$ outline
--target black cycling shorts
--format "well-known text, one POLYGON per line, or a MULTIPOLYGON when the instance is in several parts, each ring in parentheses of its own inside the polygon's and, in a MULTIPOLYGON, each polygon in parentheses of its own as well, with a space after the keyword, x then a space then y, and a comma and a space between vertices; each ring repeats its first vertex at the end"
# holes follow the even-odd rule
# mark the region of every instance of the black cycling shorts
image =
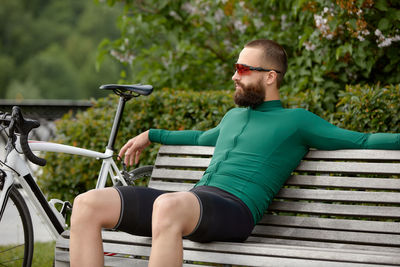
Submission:
MULTIPOLYGON (((215 187, 207 186, 198 186, 190 190, 199 200, 201 210, 199 222, 193 232, 184 238, 198 242, 225 241, 241 242, 245 241, 250 234, 254 227, 253 217, 248 207, 237 197, 225 191, 215 187)), ((139 187, 124 186, 116 188, 120 195, 121 199, 121 214, 115 229, 136 235, 145 236, 152 236, 151 223, 153 204, 157 197, 168 192, 145 187, 139 187)))

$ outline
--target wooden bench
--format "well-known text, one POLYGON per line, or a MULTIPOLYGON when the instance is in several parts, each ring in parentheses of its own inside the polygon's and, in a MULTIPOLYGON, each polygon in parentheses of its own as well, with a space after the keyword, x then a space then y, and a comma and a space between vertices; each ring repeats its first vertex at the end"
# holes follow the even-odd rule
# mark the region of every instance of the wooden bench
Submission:
MULTIPOLYGON (((263 218, 257 225, 246 243, 215 242, 204 244, 184 240, 184 266, 194 266, 200 264, 208 266, 224 266, 228 265, 255 266, 400 266, 400 151, 374 150, 351 150, 319 151, 315 150, 308 153, 276 197, 263 218)), ((189 190, 200 177, 208 165, 213 152, 213 147, 174 146, 162 146, 159 151, 149 185, 151 187, 171 191, 189 190)), ((147 266, 151 243, 151 238, 135 236, 119 232, 103 231, 104 251, 118 254, 113 256, 105 256, 106 266, 147 266)), ((56 266, 68 266, 68 258, 69 234, 67 230, 56 243, 56 266)))

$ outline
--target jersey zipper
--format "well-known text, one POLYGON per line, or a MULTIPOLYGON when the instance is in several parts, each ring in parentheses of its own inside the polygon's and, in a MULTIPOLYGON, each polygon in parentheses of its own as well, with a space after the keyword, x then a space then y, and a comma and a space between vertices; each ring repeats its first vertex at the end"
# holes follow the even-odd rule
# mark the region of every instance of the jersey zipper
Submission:
POLYGON ((231 151, 236 147, 237 143, 237 139, 238 139, 240 135, 242 135, 249 122, 250 118, 250 112, 251 112, 250 108, 247 108, 247 115, 246 122, 244 123, 242 128, 240 132, 234 137, 233 144, 232 148, 226 152, 223 160, 217 163, 217 164, 212 174, 211 172, 206 180, 204 185, 208 185, 211 179, 213 174, 217 172, 219 168, 221 163, 227 159, 231 151))

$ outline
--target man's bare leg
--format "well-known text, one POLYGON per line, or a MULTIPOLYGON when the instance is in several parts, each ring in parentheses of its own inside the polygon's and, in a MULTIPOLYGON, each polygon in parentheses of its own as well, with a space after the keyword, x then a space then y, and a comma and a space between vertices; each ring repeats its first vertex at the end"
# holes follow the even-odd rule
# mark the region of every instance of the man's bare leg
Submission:
POLYGON ((175 266, 182 266, 183 253, 182 242, 182 237, 193 232, 199 220, 200 214, 200 205, 198 199, 193 193, 187 192, 179 192, 175 193, 170 193, 162 195, 156 199, 153 207, 152 224, 152 247, 149 266, 153 267, 160 266, 166 266, 170 267, 175 266))
POLYGON ((75 198, 71 219, 70 256, 71 266, 104 266, 104 256, 102 244, 101 231, 102 228, 114 228, 118 222, 120 216, 121 202, 119 194, 116 189, 110 188, 104 188, 106 189, 92 190, 80 195, 75 198))

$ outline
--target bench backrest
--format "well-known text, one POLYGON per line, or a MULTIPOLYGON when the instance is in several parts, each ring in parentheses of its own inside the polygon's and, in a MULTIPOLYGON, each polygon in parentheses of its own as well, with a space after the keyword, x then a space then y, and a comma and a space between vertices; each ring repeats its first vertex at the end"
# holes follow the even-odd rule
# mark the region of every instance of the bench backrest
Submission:
MULTIPOLYGON (((263 218, 255 228, 249 240, 257 242, 296 245, 317 245, 321 247, 336 247, 350 249, 370 249, 400 252, 400 151, 376 150, 347 150, 325 151, 312 150, 308 153, 277 195, 263 218)), ((199 146, 162 146, 159 151, 149 185, 151 187, 169 191, 180 191, 189 190, 201 178, 204 171, 209 164, 214 148, 199 146)))

